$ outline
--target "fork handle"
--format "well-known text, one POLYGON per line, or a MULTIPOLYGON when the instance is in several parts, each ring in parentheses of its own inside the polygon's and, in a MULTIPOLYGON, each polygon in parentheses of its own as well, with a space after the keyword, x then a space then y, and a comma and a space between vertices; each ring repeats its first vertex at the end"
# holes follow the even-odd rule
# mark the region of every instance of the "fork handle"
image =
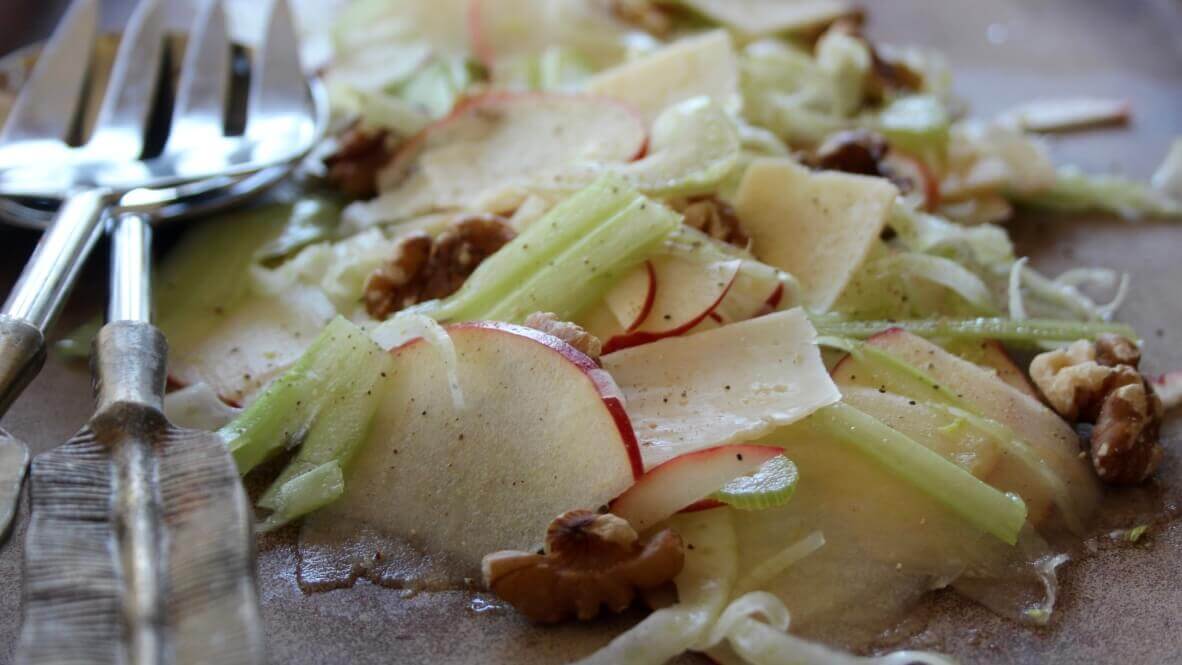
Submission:
POLYGON ((77 192, 67 198, 53 223, 42 236, 14 288, 0 312, 0 417, 40 369, 45 357, 44 333, 59 311, 82 265, 101 233, 101 214, 109 195, 105 189, 91 189, 77 192))

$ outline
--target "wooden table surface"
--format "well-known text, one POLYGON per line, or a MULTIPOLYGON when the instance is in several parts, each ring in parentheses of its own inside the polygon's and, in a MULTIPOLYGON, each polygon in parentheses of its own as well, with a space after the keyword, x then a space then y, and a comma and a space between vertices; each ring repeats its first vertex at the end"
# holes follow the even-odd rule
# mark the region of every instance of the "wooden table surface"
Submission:
MULTIPOLYGON (((1182 135, 1182 6, 1177 0, 1125 0, 956 1, 886 0, 871 3, 871 35, 888 42, 925 44, 949 54, 960 92, 982 116, 1035 96, 1115 96, 1131 100, 1136 118, 1129 128, 1055 139, 1055 156, 1094 171, 1120 171, 1143 179, 1151 173, 1174 136, 1182 135)), ((637 617, 543 630, 532 628, 509 613, 481 612, 464 593, 424 594, 408 599, 374 586, 314 595, 301 594, 294 582, 295 553, 290 537, 260 543, 260 588, 271 662, 287 664, 487 662, 556 663, 590 652, 637 617)), ((1182 524, 1164 519, 1153 526, 1145 544, 1134 547, 1100 546, 1095 554, 1062 567, 1062 596, 1051 626, 1043 631, 1019 628, 945 592, 936 592, 909 623, 907 644, 946 650, 968 663, 1182 663, 1182 524)), ((1130 224, 1108 220, 1057 220, 1025 218, 1012 227, 1020 252, 1051 273, 1076 264, 1101 265, 1131 272, 1134 290, 1120 317, 1135 325, 1146 339, 1146 366, 1153 372, 1182 365, 1182 227, 1156 223, 1130 224)), ((92 408, 86 367, 51 357, 44 371, 3 422, 40 452, 66 439, 82 425, 92 408)), ((1112 493, 1106 503, 1101 530, 1135 524, 1164 510, 1176 514, 1182 487, 1182 430, 1176 417, 1166 428, 1167 460, 1156 482, 1144 488, 1112 493)), ((22 518, 8 543, 0 546, 0 665, 10 661, 18 625, 22 518)), ((0 53, 44 35, 66 2, 51 0, 40 2, 9 2, 0 29, 0 53)), ((100 311, 105 295, 105 247, 99 246, 53 334, 59 334, 100 311)), ((33 232, 0 227, 0 291, 7 291, 37 238, 33 232)), ((105 23, 117 26, 130 3, 106 2, 105 23)))

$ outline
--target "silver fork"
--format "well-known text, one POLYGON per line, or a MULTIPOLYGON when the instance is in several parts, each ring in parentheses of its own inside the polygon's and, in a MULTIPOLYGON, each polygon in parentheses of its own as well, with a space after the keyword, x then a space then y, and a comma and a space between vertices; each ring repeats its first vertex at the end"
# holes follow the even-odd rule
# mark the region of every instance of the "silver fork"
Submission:
MULTIPOLYGON (((224 115, 229 89, 229 44, 220 7, 211 0, 201 14, 189 43, 208 46, 187 51, 167 143, 159 155, 145 155, 145 138, 157 99, 157 84, 164 53, 165 32, 161 6, 155 1, 142 1, 127 25, 91 137, 79 148, 65 144, 85 103, 97 24, 96 0, 75 0, 41 55, 0 134, 0 196, 31 196, 64 199, 57 218, 45 233, 0 313, 0 418, 44 361, 44 333, 58 312, 82 262, 101 233, 101 210, 134 190, 139 200, 150 199, 160 204, 233 190, 242 195, 242 176, 277 169, 303 156, 322 133, 328 117, 322 88, 306 82, 299 67, 298 52, 286 3, 276 2, 265 39, 253 58, 245 133, 241 136, 225 136, 224 115)), ((28 447, 0 431, 0 537, 9 521, 26 465, 28 447)))
MULTIPOLYGON (((178 189, 156 185, 123 192, 111 224, 112 244, 111 296, 107 322, 96 340, 94 371, 99 408, 86 427, 67 443, 34 459, 30 480, 32 513, 25 545, 24 611, 16 662, 26 665, 57 663, 199 663, 254 664, 262 661, 262 640, 253 573, 253 539, 250 509, 233 463, 219 438, 212 434, 179 429, 166 422, 161 409, 167 348, 163 335, 150 322, 150 220, 169 210, 178 189)), ((184 59, 170 137, 159 159, 175 165, 199 151, 215 160, 244 149, 240 144, 220 145, 226 89, 217 71, 224 71, 228 51, 221 11, 213 4, 201 15, 184 59)), ((258 58, 262 65, 252 80, 245 137, 249 151, 270 144, 260 162, 277 159, 293 149, 274 144, 270 130, 300 133, 299 105, 306 94, 289 13, 282 3, 275 5, 258 58)), ((139 42, 157 7, 144 1, 125 35, 130 50, 139 42)))

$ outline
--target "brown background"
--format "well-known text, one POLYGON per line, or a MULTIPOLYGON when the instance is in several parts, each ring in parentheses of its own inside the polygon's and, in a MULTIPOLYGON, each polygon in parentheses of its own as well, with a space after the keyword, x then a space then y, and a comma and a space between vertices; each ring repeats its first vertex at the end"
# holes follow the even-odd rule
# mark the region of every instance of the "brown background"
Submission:
MULTIPOLYGON (((1171 138, 1182 134, 1182 4, 1172 0, 1107 0, 955 1, 885 0, 871 3, 871 35, 888 42, 926 44, 947 53, 956 74, 958 90, 982 116, 1034 96, 1096 95, 1127 98, 1135 105, 1133 126, 1054 140, 1055 156, 1088 169, 1147 177, 1164 154, 1171 138)), ((1156 485, 1111 495, 1099 531, 1153 521, 1147 540, 1138 546, 1116 546, 1101 534, 1094 540, 1096 553, 1063 567, 1064 595, 1049 629, 1020 629, 946 593, 936 593, 907 626, 907 643, 950 651, 967 663, 1182 663, 1182 526, 1170 519, 1182 494, 1182 431, 1177 418, 1167 429, 1167 461, 1156 485)), ((636 617, 540 631, 501 611, 478 612, 471 597, 457 592, 400 598, 396 592, 363 585, 351 590, 304 596, 294 585, 294 553, 289 540, 264 541, 260 555, 260 587, 272 663, 299 664, 442 662, 552 663, 587 654, 636 617)), ((1182 227, 1097 220, 1052 220, 1027 217, 1013 225, 1020 253, 1032 255, 1034 264, 1053 273, 1072 264, 1104 265, 1133 273, 1133 294, 1120 316, 1135 325, 1146 340, 1146 365, 1152 372, 1182 366, 1182 227)), ((86 368, 53 359, 3 423, 39 451, 63 441, 80 427, 92 407, 86 368)), ((43 36, 67 3, 4 0, 0 31, 0 53, 43 36)), ((21 522, 9 543, 0 546, 0 664, 9 662, 18 626, 21 522)), ((99 312, 104 295, 105 247, 99 247, 57 328, 57 334, 99 312)), ((0 227, 0 291, 7 291, 36 238, 31 232, 0 227)), ((105 24, 118 27, 130 3, 117 1, 105 4, 105 24)), ((165 231, 160 244, 166 246, 172 231, 165 231)))

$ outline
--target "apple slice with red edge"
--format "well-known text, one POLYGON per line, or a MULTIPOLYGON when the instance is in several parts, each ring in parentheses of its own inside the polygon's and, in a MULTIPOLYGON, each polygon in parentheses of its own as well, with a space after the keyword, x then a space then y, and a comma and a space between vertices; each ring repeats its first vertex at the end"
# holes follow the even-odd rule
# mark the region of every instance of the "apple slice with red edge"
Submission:
POLYGON ((612 513, 627 520, 638 532, 642 532, 682 510, 698 503, 736 478, 754 473, 767 461, 783 453, 782 447, 740 444, 717 446, 683 454, 652 468, 639 478, 633 486, 610 503, 609 508, 612 513))
POLYGON ((623 334, 609 339, 604 345, 604 352, 608 353, 684 334, 708 318, 725 298, 737 279, 742 263, 741 259, 722 261, 705 264, 682 260, 675 257, 656 257, 649 262, 653 270, 654 298, 647 314, 638 325, 629 329, 623 334))
POLYGON ((604 297, 604 301, 626 332, 631 332, 640 326, 650 314, 654 305, 657 288, 657 276, 652 261, 646 261, 620 280, 604 297))
POLYGON ((343 498, 323 509, 326 519, 350 521, 390 536, 406 538, 426 551, 440 552, 475 570, 486 553, 503 549, 534 550, 555 516, 574 507, 601 507, 630 487, 642 469, 637 441, 613 379, 596 362, 560 339, 527 327, 494 322, 472 322, 446 326, 458 359, 458 376, 464 404, 458 408, 450 391, 445 366, 433 346, 419 337, 390 351, 394 361, 379 385, 379 406, 367 440, 347 466, 343 498))
POLYGON ((1152 384, 1155 391, 1162 402, 1163 409, 1170 410, 1175 408, 1182 403, 1182 370, 1175 370, 1161 374, 1152 380, 1152 384))
POLYGON ((406 143, 378 176, 379 191, 395 198, 400 188, 413 186, 428 191, 418 197, 439 208, 470 206, 484 194, 506 188, 572 163, 585 161, 626 163, 641 155, 647 142, 647 131, 640 115, 624 103, 603 97, 526 92, 492 92, 460 102, 449 115, 435 122, 406 143))
POLYGON ((993 370, 1002 381, 1029 396, 1041 402, 1041 395, 1028 378, 1025 372, 1019 368, 1000 341, 991 340, 969 340, 949 343, 946 348, 953 353, 973 363, 993 370))

